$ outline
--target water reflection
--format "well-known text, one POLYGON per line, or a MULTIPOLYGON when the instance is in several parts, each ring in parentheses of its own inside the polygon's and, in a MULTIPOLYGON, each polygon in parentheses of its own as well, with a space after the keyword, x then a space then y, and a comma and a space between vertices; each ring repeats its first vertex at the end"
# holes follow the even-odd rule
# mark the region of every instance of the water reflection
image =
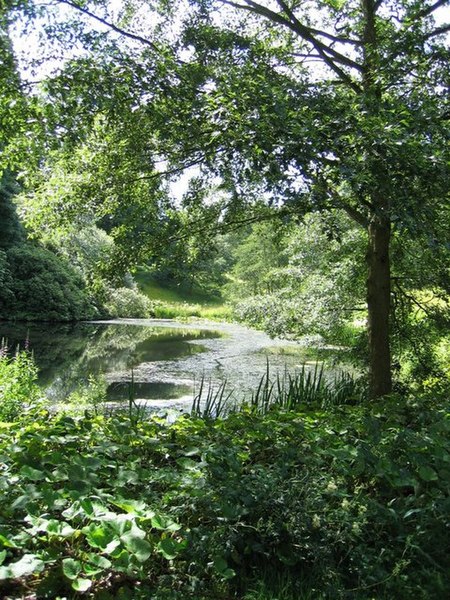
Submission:
MULTIPOLYGON (((39 370, 39 378, 38 383, 48 391, 48 395, 54 399, 67 397, 72 391, 87 381, 90 375, 105 374, 110 381, 108 396, 115 400, 128 398, 128 382, 131 370, 144 365, 167 361, 174 361, 204 352, 207 348, 198 341, 220 337, 221 333, 207 329, 197 329, 186 326, 171 328, 166 326, 150 325, 138 326, 134 323, 120 322, 109 323, 100 322, 94 323, 60 324, 0 324, 0 338, 5 340, 10 352, 28 347, 32 352, 39 370), (121 380, 114 382, 115 373, 120 373, 121 380)), ((138 382, 135 386, 137 397, 153 399, 176 398, 192 392, 192 386, 153 382, 138 382)))
POLYGON ((43 324, 0 324, 0 338, 6 338, 11 349, 28 346, 33 352, 39 371, 39 382, 53 400, 63 400, 78 387, 87 383, 89 376, 105 375, 108 388, 108 399, 113 402, 129 399, 131 380, 134 387, 131 395, 136 399, 163 406, 187 406, 192 398, 195 384, 203 376, 214 385, 226 380, 229 389, 234 389, 239 400, 257 387, 269 360, 271 377, 287 369, 292 373, 308 361, 308 349, 292 341, 274 340, 262 332, 231 323, 196 322, 191 324, 152 320, 118 320, 114 321, 57 325, 43 324))
POLYGON ((175 383, 159 382, 132 382, 121 381, 111 383, 107 389, 107 399, 110 401, 123 401, 128 400, 130 396, 145 400, 165 400, 176 399, 184 397, 192 398, 193 392, 192 385, 175 383))

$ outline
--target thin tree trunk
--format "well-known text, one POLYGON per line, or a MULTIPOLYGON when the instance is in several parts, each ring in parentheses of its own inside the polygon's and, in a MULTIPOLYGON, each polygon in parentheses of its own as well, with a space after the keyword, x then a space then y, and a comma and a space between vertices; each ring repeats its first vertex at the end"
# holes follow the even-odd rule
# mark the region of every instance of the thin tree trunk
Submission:
POLYGON ((388 394, 392 391, 391 363, 390 350, 389 327, 390 303, 390 260, 389 256, 390 238, 390 224, 388 220, 381 219, 374 217, 368 227, 368 245, 366 258, 368 267, 367 288, 369 355, 369 389, 371 398, 376 398, 388 394))

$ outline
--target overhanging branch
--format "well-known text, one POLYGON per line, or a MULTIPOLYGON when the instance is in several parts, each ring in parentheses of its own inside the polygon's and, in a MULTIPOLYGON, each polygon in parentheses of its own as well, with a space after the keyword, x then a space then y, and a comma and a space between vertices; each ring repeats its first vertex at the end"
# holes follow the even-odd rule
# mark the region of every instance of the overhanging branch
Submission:
POLYGON ((76 3, 71 0, 55 0, 60 4, 64 4, 82 13, 119 34, 123 36, 148 46, 160 54, 161 50, 155 43, 148 39, 119 27, 113 23, 108 21, 76 3))
POLYGON ((450 24, 446 24, 426 34, 425 37, 426 40, 439 35, 444 34, 450 31, 450 24))
POLYGON ((437 0, 434 4, 426 6, 422 9, 417 12, 407 19, 409 21, 414 21, 424 17, 428 16, 434 12, 439 8, 444 6, 450 4, 450 0, 437 0))
POLYGON ((313 46, 324 63, 333 71, 337 74, 339 78, 357 94, 361 94, 361 89, 351 76, 342 69, 339 64, 344 65, 361 73, 363 69, 361 65, 315 37, 312 29, 302 24, 282 0, 276 0, 282 6, 287 17, 282 15, 263 6, 252 0, 243 0, 245 4, 239 3, 232 0, 220 0, 221 3, 231 6, 240 10, 245 10, 249 12, 263 17, 274 23, 280 24, 294 32, 302 39, 313 46))

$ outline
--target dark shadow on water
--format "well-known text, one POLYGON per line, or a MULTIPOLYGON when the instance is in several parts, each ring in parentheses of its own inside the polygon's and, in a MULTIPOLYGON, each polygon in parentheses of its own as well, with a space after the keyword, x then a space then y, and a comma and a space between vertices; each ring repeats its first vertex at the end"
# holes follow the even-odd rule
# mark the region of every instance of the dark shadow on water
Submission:
POLYGON ((141 382, 132 384, 129 382, 112 382, 107 389, 107 400, 112 401, 121 401, 130 400, 130 393, 134 399, 174 399, 193 394, 192 386, 184 384, 180 384, 160 382, 141 382))

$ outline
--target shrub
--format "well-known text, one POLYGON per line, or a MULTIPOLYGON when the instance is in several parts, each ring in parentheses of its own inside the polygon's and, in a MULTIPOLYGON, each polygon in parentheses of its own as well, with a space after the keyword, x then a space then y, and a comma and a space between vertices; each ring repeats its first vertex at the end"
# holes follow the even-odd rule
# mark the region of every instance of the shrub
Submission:
POLYGON ((234 307, 233 313, 235 318, 240 321, 244 322, 250 326, 262 329, 268 333, 271 337, 280 336, 286 336, 295 332, 296 334, 301 335, 307 332, 301 323, 302 307, 296 299, 281 298, 280 294, 267 294, 248 298, 237 303, 234 307))
POLYGON ((3 294, 3 301, 0 305, 0 318, 13 318, 23 320, 71 321, 95 316, 96 310, 88 299, 83 280, 65 261, 49 251, 29 244, 25 244, 11 247, 6 253, 10 275, 8 295, 3 294))
POLYGON ((105 303, 105 307, 109 314, 114 317, 133 318, 146 318, 154 316, 154 307, 152 302, 143 294, 136 290, 124 287, 111 290, 108 300, 105 303))
POLYGON ((344 406, 318 410, 283 411, 275 407, 263 416, 245 408, 225 419, 207 420, 185 416, 170 424, 159 418, 135 421, 118 414, 110 418, 86 415, 76 419, 61 414, 24 426, 0 430, 0 452, 4 464, 0 474, 0 591, 14 599, 35 593, 38 598, 72 597, 74 591, 85 597, 169 600, 228 600, 232 598, 345 600, 396 599, 432 600, 450 596, 448 519, 450 470, 448 407, 435 401, 394 396, 368 406, 344 406), (263 580, 268 594, 257 582, 263 580))
POLYGON ((13 280, 10 269, 7 255, 5 251, 0 250, 0 316, 8 312, 8 308, 14 300, 13 284, 13 280))

